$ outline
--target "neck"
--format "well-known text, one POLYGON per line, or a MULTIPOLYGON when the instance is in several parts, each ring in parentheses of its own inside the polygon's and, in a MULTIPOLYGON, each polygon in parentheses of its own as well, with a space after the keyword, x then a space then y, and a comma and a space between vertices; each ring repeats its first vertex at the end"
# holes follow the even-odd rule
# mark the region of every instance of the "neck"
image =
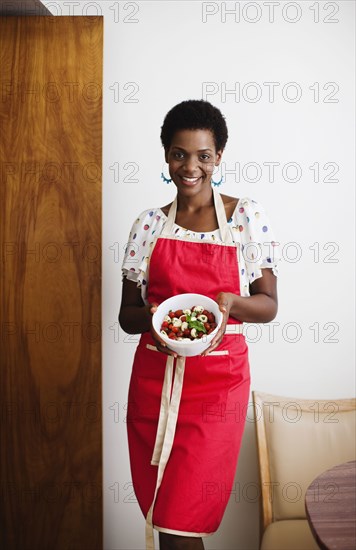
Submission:
POLYGON ((214 201, 213 190, 210 186, 195 195, 193 196, 189 196, 182 194, 177 190, 177 211, 183 212, 189 212, 193 214, 200 211, 204 207, 214 206, 214 201))

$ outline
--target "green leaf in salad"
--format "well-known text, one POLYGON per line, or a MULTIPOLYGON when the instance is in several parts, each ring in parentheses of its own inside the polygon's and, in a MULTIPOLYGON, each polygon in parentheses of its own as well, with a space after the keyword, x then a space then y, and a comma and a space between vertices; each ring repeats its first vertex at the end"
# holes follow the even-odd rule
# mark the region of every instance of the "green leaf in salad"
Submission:
POLYGON ((191 330, 191 328, 195 328, 197 331, 205 333, 207 332, 205 327, 203 323, 199 320, 188 321, 188 326, 191 330))

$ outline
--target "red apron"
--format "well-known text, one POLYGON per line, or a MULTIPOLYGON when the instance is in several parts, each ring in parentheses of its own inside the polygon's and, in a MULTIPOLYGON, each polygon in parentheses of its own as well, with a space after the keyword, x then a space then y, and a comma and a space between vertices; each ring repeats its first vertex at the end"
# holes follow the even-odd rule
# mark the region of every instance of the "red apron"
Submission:
MULTIPOLYGON (((131 471, 134 490, 141 509, 146 519, 146 550, 154 549, 153 527, 162 532, 188 536, 206 536, 214 533, 220 525, 232 488, 245 423, 250 387, 250 375, 247 346, 240 321, 230 316, 224 337, 218 347, 205 357, 174 358, 158 351, 149 331, 142 334, 135 353, 129 389, 127 427, 131 471)), ((173 202, 162 232, 153 242, 148 262, 149 276, 147 301, 160 303, 171 296, 188 292, 205 294, 215 300, 219 292, 231 292, 240 296, 239 271, 236 248, 240 244, 233 242, 226 218, 223 202, 219 193, 213 189, 214 201, 222 242, 208 242, 197 239, 184 240, 172 235, 177 207, 177 196, 173 202)))

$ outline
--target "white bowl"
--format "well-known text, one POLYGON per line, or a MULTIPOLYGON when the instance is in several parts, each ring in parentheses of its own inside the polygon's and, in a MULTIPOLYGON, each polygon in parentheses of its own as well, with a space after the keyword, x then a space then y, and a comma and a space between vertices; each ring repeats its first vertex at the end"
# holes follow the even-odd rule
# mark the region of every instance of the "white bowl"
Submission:
POLYGON ((160 304, 157 309, 152 318, 153 327, 156 333, 167 343, 167 347, 181 356, 189 357, 199 355, 209 347, 211 341, 218 331, 221 326, 223 318, 223 314, 220 310, 217 302, 202 294, 186 293, 171 297, 160 304), (201 305, 206 309, 214 314, 217 326, 211 333, 195 340, 187 341, 189 340, 173 340, 160 332, 163 320, 170 310, 187 309, 197 305, 201 305))

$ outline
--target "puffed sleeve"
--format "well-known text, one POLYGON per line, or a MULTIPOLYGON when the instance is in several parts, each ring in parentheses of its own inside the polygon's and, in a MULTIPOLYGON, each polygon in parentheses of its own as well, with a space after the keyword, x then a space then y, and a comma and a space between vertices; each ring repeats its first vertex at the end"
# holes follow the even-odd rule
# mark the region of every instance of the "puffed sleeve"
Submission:
POLYGON ((131 229, 128 240, 125 246, 125 250, 122 265, 122 278, 126 277, 130 280, 137 282, 137 286, 140 287, 147 284, 146 274, 149 256, 155 233, 157 236, 162 229, 163 221, 158 209, 149 209, 142 212, 134 222, 131 229))
POLYGON ((257 279, 263 276, 262 271, 263 268, 271 268, 275 276, 278 276, 278 265, 281 259, 279 244, 275 237, 273 229, 269 218, 263 206, 258 202, 249 198, 245 198, 241 202, 240 208, 238 209, 239 221, 238 220, 242 247, 242 252, 247 272, 249 284, 251 284, 257 279))

